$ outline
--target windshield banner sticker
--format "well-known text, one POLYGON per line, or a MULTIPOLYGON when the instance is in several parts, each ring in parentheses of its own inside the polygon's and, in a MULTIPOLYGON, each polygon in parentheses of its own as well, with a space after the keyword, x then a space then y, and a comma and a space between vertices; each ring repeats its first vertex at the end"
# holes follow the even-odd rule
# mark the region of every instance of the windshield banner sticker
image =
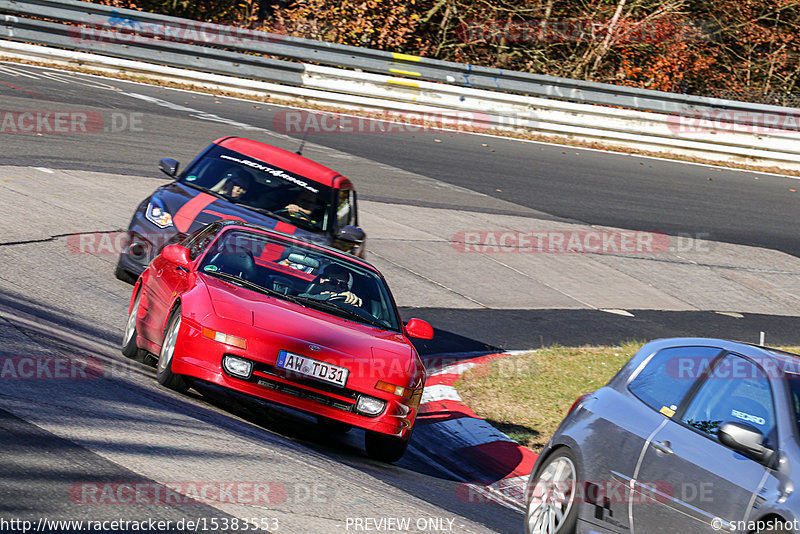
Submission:
POLYGON ((307 183, 306 181, 301 180, 296 177, 291 175, 280 169, 273 168, 250 160, 246 160, 223 154, 220 158, 236 162, 243 165, 256 169, 276 177, 278 177, 295 184, 308 190, 315 194, 319 193, 319 189, 315 188, 307 183))

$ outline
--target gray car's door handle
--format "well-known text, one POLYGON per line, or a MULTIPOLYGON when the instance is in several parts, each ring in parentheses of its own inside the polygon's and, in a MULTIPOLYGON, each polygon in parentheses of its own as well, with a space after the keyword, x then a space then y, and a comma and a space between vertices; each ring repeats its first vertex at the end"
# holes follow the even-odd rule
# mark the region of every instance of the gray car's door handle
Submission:
POLYGON ((666 454, 673 454, 673 450, 671 449, 669 440, 662 442, 652 442, 651 445, 654 448, 659 452, 666 454))

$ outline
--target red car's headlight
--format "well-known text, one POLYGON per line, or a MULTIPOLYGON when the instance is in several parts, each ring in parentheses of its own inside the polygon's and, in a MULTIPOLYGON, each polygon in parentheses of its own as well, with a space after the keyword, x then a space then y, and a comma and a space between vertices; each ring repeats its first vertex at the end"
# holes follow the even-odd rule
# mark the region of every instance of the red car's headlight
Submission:
POLYGON ((227 354, 223 356, 222 365, 225 371, 230 375, 245 379, 250 378, 253 368, 253 361, 227 354))

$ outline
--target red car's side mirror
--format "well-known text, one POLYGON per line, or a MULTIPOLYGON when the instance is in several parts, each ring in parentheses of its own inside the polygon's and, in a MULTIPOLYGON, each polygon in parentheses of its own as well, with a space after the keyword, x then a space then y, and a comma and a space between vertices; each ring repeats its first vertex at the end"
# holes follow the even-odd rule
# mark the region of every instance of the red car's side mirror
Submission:
POLYGON ((166 260, 177 265, 177 266, 189 270, 192 261, 189 258, 189 250, 185 247, 175 244, 166 246, 162 249, 161 256, 166 260))
POLYGON ((421 339, 432 339, 434 332, 430 324, 420 319, 411 318, 405 327, 405 332, 409 337, 421 339))

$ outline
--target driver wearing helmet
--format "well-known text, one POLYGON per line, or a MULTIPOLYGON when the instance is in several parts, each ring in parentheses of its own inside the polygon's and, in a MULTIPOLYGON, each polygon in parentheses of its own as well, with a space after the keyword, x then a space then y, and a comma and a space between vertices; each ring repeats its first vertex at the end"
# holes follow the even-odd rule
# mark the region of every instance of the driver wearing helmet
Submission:
POLYGON ((362 299, 352 292, 353 276, 347 269, 337 264, 332 264, 327 266, 323 272, 318 277, 316 282, 312 284, 307 295, 318 295, 327 296, 327 300, 335 298, 343 299, 345 303, 355 306, 362 306, 362 299))

